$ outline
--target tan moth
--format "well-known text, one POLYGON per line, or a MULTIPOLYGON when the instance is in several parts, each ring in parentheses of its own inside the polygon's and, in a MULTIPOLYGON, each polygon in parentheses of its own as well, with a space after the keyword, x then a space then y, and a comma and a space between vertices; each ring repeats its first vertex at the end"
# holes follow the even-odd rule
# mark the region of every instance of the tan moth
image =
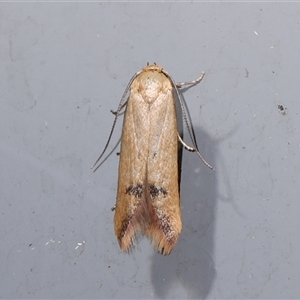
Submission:
POLYGON ((183 101, 178 90, 182 86, 196 84, 202 80, 204 73, 194 81, 176 83, 170 75, 159 65, 153 64, 146 66, 132 77, 125 91, 117 109, 113 126, 106 145, 102 153, 93 166, 94 168, 104 154, 110 141, 118 116, 124 107, 126 107, 123 121, 119 167, 117 196, 115 205, 114 226, 116 236, 121 249, 128 252, 135 244, 138 234, 144 234, 149 238, 158 252, 165 255, 171 252, 177 240, 182 228, 180 206, 178 171, 178 140, 190 151, 195 151, 207 166, 212 168, 202 157, 199 151, 188 119, 183 101), (186 146, 178 133, 175 103, 173 92, 175 93, 180 103, 183 118, 186 124, 192 141, 193 147, 186 146))

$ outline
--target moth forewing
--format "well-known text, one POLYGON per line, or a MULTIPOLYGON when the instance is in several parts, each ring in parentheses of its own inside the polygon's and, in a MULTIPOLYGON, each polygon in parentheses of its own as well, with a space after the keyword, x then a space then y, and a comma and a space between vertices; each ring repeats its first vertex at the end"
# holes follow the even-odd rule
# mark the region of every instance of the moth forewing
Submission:
POLYGON ((118 184, 115 215, 114 220, 115 232, 121 249, 127 251, 133 246, 136 235, 141 231, 144 231, 145 210, 145 188, 144 183, 146 174, 147 150, 146 140, 142 135, 143 130, 147 133, 147 123, 136 120, 139 118, 139 111, 143 115, 142 111, 145 110, 145 106, 138 98, 139 96, 134 94, 133 89, 135 82, 133 82, 124 116, 121 141, 120 159, 119 163, 118 184), (136 122, 141 123, 138 127, 136 122))
POLYGON ((150 213, 150 225, 147 229, 146 234, 152 241, 156 249, 163 254, 169 254, 174 246, 176 242, 182 226, 181 222, 178 179, 178 150, 177 127, 177 122, 174 98, 172 94, 172 86, 168 78, 164 76, 161 79, 165 88, 161 90, 149 114, 151 121, 150 130, 147 178, 147 182, 149 186, 148 209, 150 213))

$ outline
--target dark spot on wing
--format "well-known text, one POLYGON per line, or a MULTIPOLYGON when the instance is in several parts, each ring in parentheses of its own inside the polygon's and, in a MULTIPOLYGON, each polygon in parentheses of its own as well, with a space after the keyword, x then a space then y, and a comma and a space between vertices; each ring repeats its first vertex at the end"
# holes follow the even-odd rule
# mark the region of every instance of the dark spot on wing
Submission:
POLYGON ((128 217, 124 220, 122 224, 122 228, 120 233, 118 237, 120 239, 122 239, 126 233, 128 226, 129 223, 132 217, 133 216, 130 216, 128 217))
POLYGON ((152 199, 158 197, 161 193, 164 196, 166 196, 168 193, 166 189, 162 187, 158 187, 154 185, 150 185, 149 188, 149 192, 152 199))
POLYGON ((137 198, 141 198, 142 196, 143 190, 143 186, 142 184, 138 184, 136 185, 130 185, 126 190, 126 194, 133 195, 137 198))
MULTIPOLYGON (((157 214, 159 221, 159 229, 162 230, 167 240, 170 245, 174 245, 176 242, 178 234, 174 231, 173 226, 169 217, 170 216, 164 215, 166 214, 160 215, 162 214, 157 214)), ((165 249, 163 246, 161 250, 160 248, 160 253, 165 255, 165 249)))

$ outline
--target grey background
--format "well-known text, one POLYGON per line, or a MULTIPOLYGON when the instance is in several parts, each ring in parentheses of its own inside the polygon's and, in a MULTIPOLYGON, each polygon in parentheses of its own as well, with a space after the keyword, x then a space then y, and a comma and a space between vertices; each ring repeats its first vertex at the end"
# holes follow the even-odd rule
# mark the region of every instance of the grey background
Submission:
MULTIPOLYGON (((300 3, 0 3, 1 78, 0 143, 1 160, 0 277, 0 298, 130 298, 134 299, 183 298, 245 299, 256 298, 300 298, 299 183, 300 162, 299 157, 300 138, 299 131, 300 3), (207 74, 201 83, 183 92, 189 109, 200 151, 216 171, 209 170, 194 153, 183 151, 181 201, 183 230, 171 256, 163 257, 155 253, 147 240, 142 239, 133 253, 129 255, 120 251, 113 231, 113 214, 110 209, 115 204, 118 158, 115 151, 94 174, 90 168, 105 145, 113 120, 110 109, 115 109, 128 82, 134 73, 142 68, 147 62, 160 64, 178 81, 194 80, 204 70, 207 74)), ((122 121, 120 117, 109 151, 117 144, 122 121)))

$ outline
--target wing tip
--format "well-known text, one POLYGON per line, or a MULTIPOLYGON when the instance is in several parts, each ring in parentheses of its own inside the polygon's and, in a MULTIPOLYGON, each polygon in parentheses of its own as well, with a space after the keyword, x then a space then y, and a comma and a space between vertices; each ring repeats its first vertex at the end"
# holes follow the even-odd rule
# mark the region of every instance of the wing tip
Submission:
POLYGON ((163 255, 169 255, 172 251, 177 241, 180 231, 181 230, 174 230, 170 231, 166 234, 162 229, 163 228, 150 228, 146 233, 146 235, 151 242, 156 251, 163 255))

